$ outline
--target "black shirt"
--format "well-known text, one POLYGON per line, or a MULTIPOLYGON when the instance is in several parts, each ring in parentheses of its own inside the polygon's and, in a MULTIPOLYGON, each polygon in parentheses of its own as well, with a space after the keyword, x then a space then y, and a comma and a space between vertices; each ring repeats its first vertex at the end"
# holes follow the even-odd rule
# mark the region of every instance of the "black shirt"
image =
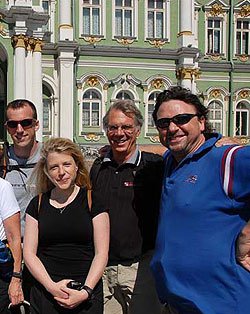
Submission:
POLYGON ((95 193, 92 193, 92 207, 90 212, 87 199, 87 189, 81 188, 73 201, 67 205, 64 211, 60 215, 60 210, 49 203, 51 191, 43 194, 39 214, 38 213, 38 196, 32 199, 28 207, 26 212, 38 221, 39 232, 38 249, 37 255, 44 265, 48 273, 52 276, 63 278, 70 278, 70 276, 86 276, 94 256, 93 231, 92 218, 105 211, 103 207, 95 196, 95 193))
POLYGON ((110 237, 109 266, 118 262, 130 262, 138 260, 142 253, 154 248, 157 227, 159 208, 164 165, 161 157, 155 154, 142 152, 137 152, 137 157, 134 163, 126 163, 119 165, 113 160, 103 162, 100 158, 95 161, 91 170, 92 185, 98 196, 103 196, 105 207, 109 208, 110 222, 110 237))

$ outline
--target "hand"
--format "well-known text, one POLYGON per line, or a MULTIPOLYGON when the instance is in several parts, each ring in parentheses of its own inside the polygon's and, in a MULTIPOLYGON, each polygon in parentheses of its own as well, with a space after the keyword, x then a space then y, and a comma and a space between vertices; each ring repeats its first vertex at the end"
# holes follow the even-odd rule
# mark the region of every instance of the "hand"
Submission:
POLYGON ((236 258, 239 264, 243 266, 244 268, 250 272, 250 226, 247 224, 242 230, 238 237, 238 238, 236 246, 236 258))
POLYGON ((21 280, 18 278, 12 277, 9 287, 8 292, 9 297, 10 301, 12 304, 14 306, 24 301, 24 298, 21 284, 21 280))
POLYGON ((66 288, 68 282, 73 281, 70 279, 64 279, 58 282, 53 282, 51 286, 47 288, 47 291, 53 295, 54 297, 58 297, 62 299, 68 299, 68 294, 61 289, 66 288))
POLYGON ((83 302, 87 300, 88 297, 88 293, 84 290, 79 291, 65 287, 64 288, 63 286, 62 291, 68 295, 68 299, 63 299, 58 297, 54 297, 54 298, 58 303, 60 305, 65 308, 70 309, 72 309, 76 307, 83 302))
POLYGON ((215 143, 216 147, 219 147, 227 145, 242 145, 241 141, 239 139, 232 137, 224 137, 222 138, 215 143))

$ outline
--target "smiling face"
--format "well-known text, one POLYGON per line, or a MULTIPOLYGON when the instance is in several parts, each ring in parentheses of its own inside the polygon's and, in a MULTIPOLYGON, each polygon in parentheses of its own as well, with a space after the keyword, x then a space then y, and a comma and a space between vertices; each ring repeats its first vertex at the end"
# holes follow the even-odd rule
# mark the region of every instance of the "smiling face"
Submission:
POLYGON ((64 153, 63 153, 52 152, 48 154, 46 166, 47 168, 48 176, 51 181, 55 186, 57 188, 65 191, 71 188, 75 183, 78 168, 72 156, 68 154, 64 153))
POLYGON ((134 152, 136 148, 136 140, 140 133, 140 127, 135 125, 135 119, 127 116, 120 110, 114 109, 110 111, 109 116, 107 135, 109 141, 112 148, 113 156, 118 163, 127 161, 131 157, 134 152))
MULTIPOLYGON (((36 146, 36 132, 39 128, 39 121, 34 119, 34 121, 31 126, 27 128, 23 128, 19 122, 16 128, 9 128, 7 125, 7 130, 13 140, 14 148, 16 154, 21 157, 28 157, 34 153, 36 146)), ((27 119, 33 119, 33 111, 29 105, 24 105, 24 106, 16 109, 10 108, 7 111, 7 120, 17 121, 21 121, 27 119)))
MULTIPOLYGON (((194 152, 205 142, 205 138, 202 132, 204 131, 205 127, 205 121, 204 117, 198 118, 200 117, 194 116, 188 123, 181 125, 177 125, 171 120, 169 127, 165 129, 158 129, 160 140, 162 144, 170 149, 173 155, 177 161, 181 160, 186 156, 194 152)), ((157 113, 157 120, 164 118, 171 118, 177 115, 182 114, 196 114, 197 112, 195 106, 185 103, 184 101, 172 99, 168 101, 161 104, 157 113)))

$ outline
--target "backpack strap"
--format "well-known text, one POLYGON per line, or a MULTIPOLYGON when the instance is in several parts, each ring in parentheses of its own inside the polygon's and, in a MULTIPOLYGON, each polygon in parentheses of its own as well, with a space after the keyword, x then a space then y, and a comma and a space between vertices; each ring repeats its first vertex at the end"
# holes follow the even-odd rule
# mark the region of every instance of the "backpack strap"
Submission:
POLYGON ((38 200, 38 215, 40 211, 42 197, 42 193, 39 193, 38 200))
POLYGON ((0 177, 4 179, 5 178, 8 171, 9 163, 9 158, 8 154, 9 144, 8 142, 4 142, 2 145, 2 149, 3 153, 1 154, 0 171, 0 177))
POLYGON ((93 190, 89 189, 87 191, 87 197, 89 209, 89 211, 91 211, 92 205, 92 191, 93 190))
POLYGON ((221 164, 221 171, 222 185, 225 192, 230 198, 233 198, 232 192, 233 190, 234 170, 234 161, 237 151, 243 148, 242 146, 234 145, 235 146, 230 146, 224 153, 221 164))

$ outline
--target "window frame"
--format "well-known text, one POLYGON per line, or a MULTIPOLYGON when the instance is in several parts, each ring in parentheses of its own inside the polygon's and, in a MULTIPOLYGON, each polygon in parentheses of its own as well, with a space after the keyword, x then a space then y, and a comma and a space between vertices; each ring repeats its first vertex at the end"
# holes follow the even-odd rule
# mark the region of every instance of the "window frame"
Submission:
MULTIPOLYGON (((222 55, 224 54, 223 45, 224 36, 223 35, 223 19, 219 17, 208 17, 206 21, 206 54, 209 55, 222 55), (209 21, 210 20, 214 21, 212 22, 219 21, 220 23, 220 29, 219 27, 220 33, 220 37, 219 52, 214 52, 214 48, 213 47, 213 51, 211 52, 208 51, 209 46, 208 41, 209 43, 209 37, 208 32, 210 28, 208 25, 209 21)), ((212 46, 214 47, 214 32, 219 29, 214 27, 212 27, 213 33, 213 39, 212 46)))
POLYGON ((102 127, 101 123, 102 115, 102 106, 103 96, 100 90, 98 89, 92 88, 88 88, 83 91, 82 94, 80 106, 79 118, 80 130, 80 134, 81 134, 85 133, 84 129, 98 129, 98 130, 102 127), (94 92, 98 94, 100 98, 99 99, 95 99, 94 97, 95 102, 98 102, 99 104, 99 117, 98 125, 92 125, 92 121, 93 109, 92 105, 93 101, 92 102, 93 98, 87 99, 90 104, 89 113, 89 119, 90 125, 83 125, 83 103, 88 101, 84 101, 84 94, 88 92, 94 92))
MULTIPOLYGON (((166 42, 170 42, 170 0, 163 0, 163 9, 159 9, 155 8, 152 10, 159 12, 163 11, 163 36, 162 38, 158 37, 149 37, 148 34, 148 11, 152 8, 148 8, 148 0, 145 0, 145 18, 144 16, 145 22, 145 28, 144 26, 145 32, 144 39, 145 41, 162 40, 166 42)), ((154 19, 155 21, 155 16, 154 19)))
POLYGON ((249 56, 250 54, 250 18, 237 17, 235 21, 235 54, 236 56, 245 55, 249 56), (241 28, 242 31, 240 32, 241 34, 241 44, 240 42, 241 48, 241 52, 243 49, 243 39, 242 37, 244 32, 246 32, 248 30, 248 52, 247 54, 243 53, 239 53, 237 50, 237 34, 239 31, 238 27, 237 26, 239 20, 242 23, 247 22, 249 23, 248 28, 248 29, 244 30, 244 28, 241 28))
POLYGON ((249 119, 250 115, 250 106, 249 102, 242 100, 244 101, 240 100, 236 105, 235 116, 235 136, 240 137, 249 137, 250 135, 250 123, 249 119), (237 128, 236 130, 237 124, 236 126, 237 117, 237 113, 240 113, 240 120, 241 118, 241 113, 246 112, 247 114, 247 121, 246 125, 247 129, 247 135, 241 134, 241 130, 242 128, 240 123, 239 127, 240 125, 240 134, 236 134, 237 132, 237 128), (241 103, 245 105, 246 108, 237 108, 241 103))
MULTIPOLYGON (((114 39, 114 40, 126 38, 127 39, 131 39, 133 40, 138 38, 138 0, 131 0, 132 5, 131 6, 132 10, 131 8, 132 14, 131 13, 132 18, 132 32, 131 36, 127 36, 123 34, 121 35, 116 35, 116 16, 115 18, 116 5, 115 0, 112 0, 112 39, 114 39)), ((125 6, 120 7, 123 8, 123 13, 126 9, 126 7, 125 6)), ((123 4, 125 1, 126 0, 122 0, 123 4)), ((123 23, 124 25, 124 21, 123 19, 123 23)), ((124 12, 123 15, 124 17, 124 12)))
POLYGON ((207 106, 208 112, 208 121, 213 127, 213 132, 215 132, 219 133, 223 134, 224 119, 223 114, 223 103, 220 101, 216 99, 211 99, 208 104, 207 106), (209 117, 210 112, 209 114, 210 108, 209 110, 210 105, 214 104, 214 103, 218 104, 220 107, 220 109, 216 108, 212 108, 212 110, 214 113, 214 117, 215 118, 211 119, 209 117), (215 114, 216 110, 217 111, 220 110, 221 114, 221 119, 216 119, 215 114), (214 123, 220 123, 221 127, 219 132, 214 127, 214 123))
MULTIPOLYGON (((99 0, 101 4, 97 5, 93 5, 92 2, 92 0, 90 0, 91 3, 88 5, 83 3, 83 0, 80 0, 79 3, 79 37, 82 38, 92 37, 99 38, 105 38, 106 36, 106 13, 105 15, 106 0, 99 0), (100 14, 99 21, 100 33, 98 34, 93 34, 92 29, 93 25, 91 21, 90 26, 90 34, 87 34, 83 33, 83 24, 84 26, 83 19, 83 8, 88 8, 88 6, 91 10, 91 13, 93 8, 100 8, 100 14)), ((90 14, 90 19, 93 19, 93 14, 90 14)))

